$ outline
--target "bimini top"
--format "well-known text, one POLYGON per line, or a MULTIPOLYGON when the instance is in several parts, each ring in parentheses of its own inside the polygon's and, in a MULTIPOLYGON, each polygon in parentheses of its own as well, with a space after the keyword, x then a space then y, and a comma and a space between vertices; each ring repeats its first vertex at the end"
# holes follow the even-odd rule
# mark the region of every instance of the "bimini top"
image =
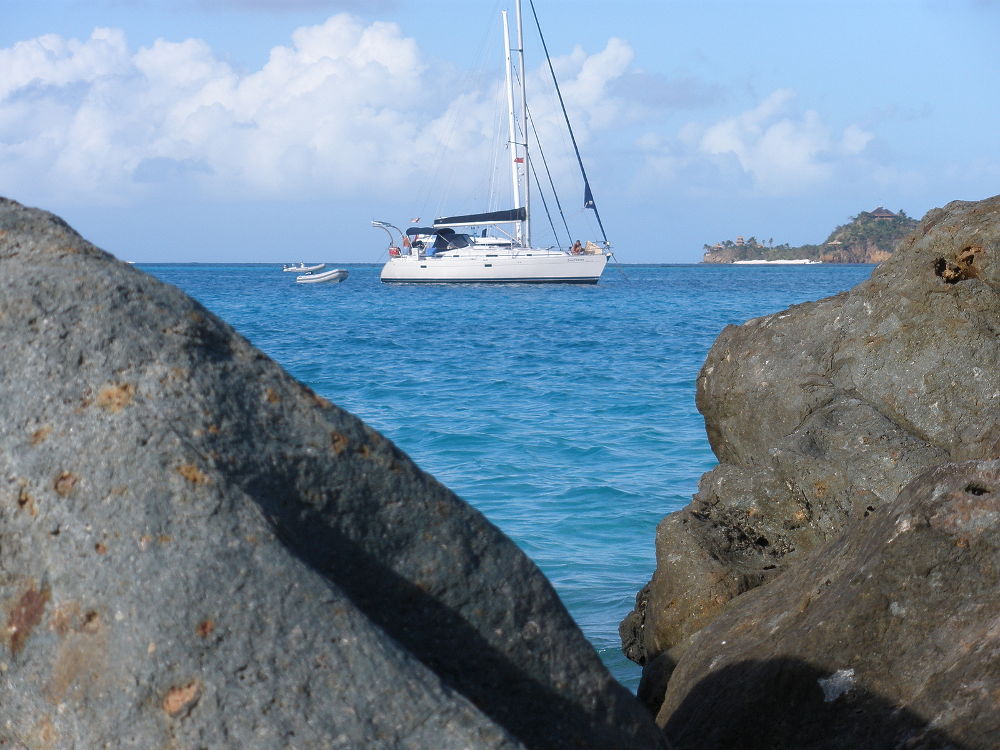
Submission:
POLYGON ((433 245, 426 249, 426 254, 430 255, 447 250, 467 247, 474 244, 469 234, 456 233, 454 229, 450 228, 424 227, 411 227, 406 230, 406 235, 410 236, 425 235, 435 235, 433 245))

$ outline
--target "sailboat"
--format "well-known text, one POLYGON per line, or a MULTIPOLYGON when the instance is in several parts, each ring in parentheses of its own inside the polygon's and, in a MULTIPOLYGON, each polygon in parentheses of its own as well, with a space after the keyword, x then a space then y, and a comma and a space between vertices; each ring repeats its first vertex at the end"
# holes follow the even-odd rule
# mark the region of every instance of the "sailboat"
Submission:
POLYGON ((604 232, 561 95, 559 99, 584 180, 584 208, 593 209, 604 238, 603 245, 590 242, 565 249, 558 247, 533 248, 530 237, 530 156, 528 152, 528 112, 524 87, 525 71, 521 2, 516 0, 517 47, 511 45, 507 12, 501 10, 505 66, 509 154, 514 208, 500 211, 439 217, 429 226, 412 226, 404 231, 385 221, 372 221, 372 225, 386 231, 389 236, 389 256, 381 271, 381 282, 484 283, 564 283, 593 284, 598 282, 611 255, 610 245, 604 232), (519 55, 518 108, 515 112, 515 93, 512 57, 519 55), (520 119, 520 139, 515 128, 515 117, 520 119), (393 230, 401 240, 396 245, 393 230))

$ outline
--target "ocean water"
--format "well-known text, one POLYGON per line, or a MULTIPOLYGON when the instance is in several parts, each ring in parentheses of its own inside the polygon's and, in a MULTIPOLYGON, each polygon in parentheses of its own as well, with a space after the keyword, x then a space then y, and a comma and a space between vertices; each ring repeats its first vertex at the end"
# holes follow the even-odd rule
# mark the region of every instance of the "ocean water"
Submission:
POLYGON ((622 656, 617 628, 655 568, 654 537, 656 524, 665 515, 684 506, 697 489, 698 478, 716 464, 694 403, 696 376, 713 341, 724 326, 844 291, 870 276, 872 266, 826 265, 760 267, 723 265, 610 266, 598 285, 382 285, 375 265, 345 265, 351 276, 341 284, 298 285, 276 265, 143 265, 139 267, 195 297, 311 388, 382 432, 419 464, 498 525, 540 566, 614 676, 634 691, 641 670, 622 656))

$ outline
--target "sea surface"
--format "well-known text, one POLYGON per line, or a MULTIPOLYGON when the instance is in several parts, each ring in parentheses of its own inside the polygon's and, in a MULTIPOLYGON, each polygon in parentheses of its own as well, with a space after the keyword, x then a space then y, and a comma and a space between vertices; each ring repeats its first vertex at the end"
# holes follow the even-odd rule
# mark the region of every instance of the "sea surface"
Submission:
POLYGON ((654 570, 654 530, 660 518, 690 502, 700 476, 717 464, 694 403, 696 377, 711 345, 722 327, 846 290, 869 276, 873 266, 821 265, 768 267, 720 265, 610 266, 598 285, 381 285, 378 266, 342 264, 351 274, 342 284, 299 285, 277 265, 139 264, 142 269, 194 296, 307 385, 389 437, 422 467, 490 518, 539 565, 612 673, 632 691, 637 687, 641 670, 621 655, 617 626, 654 570))

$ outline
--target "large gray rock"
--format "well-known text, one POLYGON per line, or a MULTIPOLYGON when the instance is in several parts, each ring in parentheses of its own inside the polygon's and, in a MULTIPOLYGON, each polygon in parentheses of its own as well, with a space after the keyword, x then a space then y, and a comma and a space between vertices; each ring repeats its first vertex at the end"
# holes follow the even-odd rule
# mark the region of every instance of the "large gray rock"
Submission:
POLYGON ((663 519, 656 535, 657 569, 621 628, 626 654, 646 667, 642 696, 655 711, 674 663, 682 658, 691 636, 719 616, 730 600, 774 579, 840 534, 849 521, 880 512, 914 476, 945 461, 1000 457, 1000 196, 976 203, 956 202, 927 214, 917 231, 863 283, 849 292, 726 328, 715 343, 699 376, 697 399, 719 467, 705 475, 690 506, 663 519))
POLYGON ((0 665, 0 744, 31 748, 502 748, 659 747, 663 738, 641 706, 611 678, 540 572, 503 534, 374 431, 304 387, 195 301, 95 248, 52 215, 0 198, 0 600, 6 621, 0 665))
POLYGON ((659 718, 677 750, 719 748, 825 750, 867 748, 994 750, 1000 737, 1000 460, 942 465, 912 482, 888 509, 852 521, 843 535, 775 581, 734 600, 722 615, 694 636, 673 674, 659 718))

